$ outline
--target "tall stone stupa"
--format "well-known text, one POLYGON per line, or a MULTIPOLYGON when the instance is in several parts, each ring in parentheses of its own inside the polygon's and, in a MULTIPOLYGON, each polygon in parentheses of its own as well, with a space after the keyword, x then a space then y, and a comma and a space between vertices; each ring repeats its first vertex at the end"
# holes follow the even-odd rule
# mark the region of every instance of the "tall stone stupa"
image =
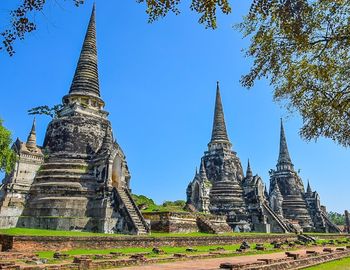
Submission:
POLYGON ((97 57, 95 10, 94 5, 72 83, 68 94, 62 98, 62 108, 48 126, 43 147, 36 146, 35 129, 35 124, 26 143, 16 141, 14 148, 19 158, 13 172, 7 176, 1 189, 0 212, 1 227, 18 227, 115 233, 145 234, 149 232, 149 228, 142 215, 132 198, 129 187, 130 175, 125 156, 121 148, 114 138, 108 114, 104 109, 105 104, 100 94, 97 57))

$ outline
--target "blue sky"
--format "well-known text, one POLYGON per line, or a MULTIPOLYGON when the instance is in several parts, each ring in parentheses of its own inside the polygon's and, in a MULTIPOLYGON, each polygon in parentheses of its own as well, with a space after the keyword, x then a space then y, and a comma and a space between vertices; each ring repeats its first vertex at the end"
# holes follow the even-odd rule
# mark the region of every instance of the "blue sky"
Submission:
MULTIPOLYGON (((322 202, 330 210, 342 212, 349 207, 349 169, 350 151, 322 138, 316 142, 305 142, 297 134, 302 122, 298 115, 289 115, 283 107, 272 100, 272 87, 265 81, 258 81, 252 90, 245 90, 239 83, 240 77, 249 70, 251 59, 244 58, 242 50, 248 43, 233 27, 249 9, 249 1, 233 1, 232 14, 228 16, 218 15, 218 30, 206 29, 197 23, 198 15, 190 11, 187 5, 181 6, 182 12, 179 16, 171 15, 153 24, 148 24, 144 6, 133 1, 97 0, 97 30, 101 92, 112 122, 114 134, 125 152, 132 177, 131 187, 134 193, 147 195, 159 203, 165 200, 185 199, 185 189, 192 178, 210 139, 213 115, 216 81, 220 81, 222 97, 229 137, 245 168, 249 157, 254 174, 259 174, 265 182, 269 181, 268 171, 276 166, 279 143, 279 118, 284 119, 290 154, 305 183, 309 179, 312 187, 320 193, 322 202)), ((48 1, 48 7, 34 18, 38 24, 38 30, 15 45, 16 55, 11 58, 0 52, 1 97, 0 104, 0 116, 13 134, 14 139, 18 137, 25 141, 31 126, 32 118, 26 111, 34 106, 58 104, 69 89, 91 11, 92 1, 88 0, 83 6, 76 8, 67 1, 48 1)), ((0 26, 8 24, 8 12, 19 1, 7 0, 0 5, 0 26)), ((37 119, 38 144, 42 144, 49 118, 41 116, 37 119)))

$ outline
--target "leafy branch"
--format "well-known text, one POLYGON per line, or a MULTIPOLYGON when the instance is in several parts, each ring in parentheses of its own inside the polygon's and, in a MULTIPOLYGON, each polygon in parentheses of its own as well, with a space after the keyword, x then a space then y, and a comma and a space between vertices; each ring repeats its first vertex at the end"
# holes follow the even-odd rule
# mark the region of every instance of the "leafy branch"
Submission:
POLYGON ((28 110, 28 114, 31 115, 46 115, 51 117, 52 118, 57 118, 59 112, 62 108, 63 106, 60 104, 56 105, 54 105, 54 106, 50 108, 50 107, 46 105, 42 106, 39 106, 28 110))

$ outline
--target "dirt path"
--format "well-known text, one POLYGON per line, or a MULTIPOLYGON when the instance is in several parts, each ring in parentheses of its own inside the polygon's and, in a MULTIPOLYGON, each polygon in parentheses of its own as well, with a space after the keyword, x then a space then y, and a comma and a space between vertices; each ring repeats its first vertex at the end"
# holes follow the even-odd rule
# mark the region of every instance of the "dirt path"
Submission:
MULTIPOLYGON (((160 264, 153 264, 141 266, 134 266, 130 267, 120 268, 118 269, 129 270, 218 270, 221 263, 229 262, 232 263, 239 263, 256 262, 257 259, 267 258, 276 259, 282 258, 286 258, 285 252, 280 252, 276 253, 269 254, 251 255, 247 255, 231 257, 210 259, 206 259, 187 261, 183 261, 175 262, 160 264)), ((294 253, 305 254, 306 250, 313 250, 321 252, 323 249, 323 247, 312 247, 314 248, 303 249, 292 252, 294 253)))

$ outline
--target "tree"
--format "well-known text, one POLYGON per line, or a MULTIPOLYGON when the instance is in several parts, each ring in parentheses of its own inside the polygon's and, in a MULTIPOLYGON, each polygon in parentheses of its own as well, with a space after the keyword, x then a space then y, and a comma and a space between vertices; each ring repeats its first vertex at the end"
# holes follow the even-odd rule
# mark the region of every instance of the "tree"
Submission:
MULTIPOLYGON (((31 20, 31 15, 42 11, 46 4, 46 0, 23 0, 23 3, 19 5, 16 9, 12 10, 10 13, 12 19, 9 27, 4 30, 1 34, 2 38, 2 46, 0 46, 0 50, 6 50, 10 56, 13 56, 15 52, 13 45, 17 39, 23 40, 26 34, 36 30, 36 25, 33 18, 31 20)), ((84 0, 73 0, 76 6, 83 4, 84 0)))
MULTIPOLYGON (((2 42, 2 47, 0 44, 0 50, 6 50, 10 56, 13 56, 15 52, 14 47, 14 43, 17 39, 22 40, 24 39, 26 34, 36 30, 37 26, 34 21, 34 15, 39 12, 42 12, 47 2, 46 0, 22 0, 23 3, 13 10, 10 13, 12 19, 9 27, 0 33, 3 39, 2 42)), ((228 0, 193 0, 189 8, 202 15, 200 16, 199 22, 207 27, 215 29, 217 27, 216 22, 216 10, 218 6, 225 15, 231 12, 231 8, 229 4, 228 0)), ((180 4, 181 0, 136 0, 137 2, 146 4, 147 8, 146 12, 149 16, 149 23, 167 15, 171 11, 178 15, 179 13, 178 5, 180 4)), ((78 7, 86 1, 84 0, 71 0, 78 7)))
POLYGON ((48 105, 40 106, 36 107, 28 110, 28 114, 31 115, 46 115, 51 117, 52 118, 57 118, 58 114, 58 113, 63 107, 63 105, 59 104, 57 104, 52 107, 46 106, 48 105))
POLYGON ((14 166, 16 160, 16 156, 14 152, 11 148, 10 146, 12 142, 11 137, 11 132, 6 129, 3 125, 3 122, 0 118, 0 172, 10 173, 12 170, 14 166))
POLYGON ((348 23, 350 19, 350 1, 342 0, 335 1, 313 0, 254 0, 250 12, 238 27, 245 37, 250 38, 251 42, 246 52, 247 56, 253 58, 254 62, 249 73, 242 77, 241 83, 250 89, 259 78, 267 78, 274 89, 274 100, 283 101, 291 112, 298 111, 303 119, 303 125, 300 131, 301 136, 307 140, 316 139, 322 136, 329 138, 346 147, 350 147, 350 56, 349 52, 350 38, 350 29, 348 23))
MULTIPOLYGON (((303 121, 303 125, 300 130, 300 135, 307 140, 317 139, 322 136, 329 138, 346 147, 350 147, 350 57, 349 53, 350 37, 350 29, 347 24, 350 19, 350 0, 329 1, 321 0, 252 0, 250 12, 237 27, 246 38, 250 38, 250 45, 246 52, 246 56, 253 58, 253 64, 249 73, 242 77, 241 82, 244 87, 251 88, 258 79, 266 78, 274 88, 274 101, 282 102, 290 112, 299 112, 303 121)), ((46 4, 46 0, 23 0, 23 4, 11 13, 12 21, 10 28, 3 32, 3 45, 0 49, 6 49, 11 56, 14 52, 13 44, 16 39, 23 39, 26 34, 36 29, 35 23, 29 19, 31 13, 41 11, 46 4)), ((192 0, 190 8, 200 14, 199 22, 210 28, 216 29, 216 16, 218 7, 224 14, 231 13, 230 0, 192 0)), ((146 11, 149 16, 149 23, 165 16, 170 12, 179 13, 178 5, 185 0, 135 0, 146 5, 146 11)), ((71 0, 78 6, 85 0, 71 0)))
MULTIPOLYGON (((192 0, 190 7, 190 9, 196 12, 201 15, 198 22, 205 25, 205 27, 214 29, 217 28, 216 18, 216 10, 218 6, 223 14, 230 14, 231 10, 230 4, 228 0, 192 0)), ((147 7, 146 11, 149 16, 149 22, 153 22, 158 19, 164 17, 171 11, 176 14, 181 13, 177 6, 182 2, 186 2, 179 0, 137 0, 137 2, 142 3, 146 3, 147 7)))
POLYGON ((338 212, 332 212, 332 211, 328 213, 328 216, 333 223, 337 225, 343 225, 344 227, 345 223, 345 215, 337 213, 338 212))

